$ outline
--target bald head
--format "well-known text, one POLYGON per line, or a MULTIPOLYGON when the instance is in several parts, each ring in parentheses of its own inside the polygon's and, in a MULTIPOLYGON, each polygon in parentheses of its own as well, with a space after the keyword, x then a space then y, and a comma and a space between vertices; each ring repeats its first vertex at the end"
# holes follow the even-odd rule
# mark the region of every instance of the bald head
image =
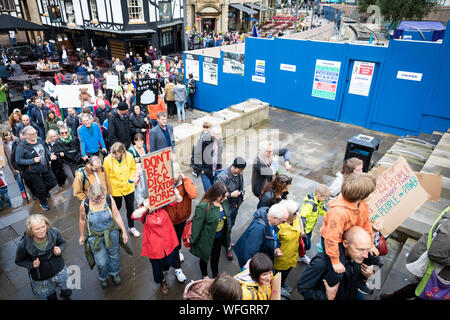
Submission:
POLYGON ((351 259, 358 263, 362 263, 364 259, 368 257, 368 253, 373 245, 371 237, 367 231, 362 228, 358 226, 353 226, 344 233, 343 238, 343 245, 345 249, 346 255, 351 259))

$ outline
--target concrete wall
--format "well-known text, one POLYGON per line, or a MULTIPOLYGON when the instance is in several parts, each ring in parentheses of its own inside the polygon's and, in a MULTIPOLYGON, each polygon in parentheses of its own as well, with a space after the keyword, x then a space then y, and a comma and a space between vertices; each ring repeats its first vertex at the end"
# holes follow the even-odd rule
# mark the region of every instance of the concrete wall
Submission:
POLYGON ((275 38, 276 39, 247 38, 245 45, 245 69, 244 76, 223 73, 222 51, 219 59, 218 78, 218 86, 203 83, 203 57, 200 53, 200 79, 197 83, 197 90, 194 102, 195 107, 207 111, 215 111, 251 98, 256 98, 273 106, 328 119, 362 126, 367 128, 400 135, 426 133, 431 133, 435 130, 446 131, 450 126, 450 90, 448 90, 448 78, 450 74, 450 32, 446 32, 443 43, 391 40, 388 47, 275 38), (316 59, 336 61, 341 63, 335 100, 312 97, 312 90, 316 59), (375 62, 375 70, 369 95, 365 97, 348 94, 348 86, 352 70, 351 65, 355 61, 375 62), (252 81, 256 66, 256 60, 265 60, 265 83, 252 81), (398 71, 422 73, 421 81, 402 80, 397 78, 398 71), (287 64, 296 66, 296 71, 292 72, 280 70, 280 64, 287 64))

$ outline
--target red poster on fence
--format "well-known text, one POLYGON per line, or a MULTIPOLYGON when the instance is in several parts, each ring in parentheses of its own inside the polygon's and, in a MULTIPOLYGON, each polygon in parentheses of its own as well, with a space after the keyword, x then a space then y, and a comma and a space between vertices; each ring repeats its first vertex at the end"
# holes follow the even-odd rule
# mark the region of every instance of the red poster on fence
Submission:
POLYGON ((150 208, 152 211, 176 201, 176 197, 174 191, 174 184, 172 164, 172 149, 170 146, 169 148, 163 149, 141 157, 142 168, 144 172, 145 180, 148 193, 150 208))

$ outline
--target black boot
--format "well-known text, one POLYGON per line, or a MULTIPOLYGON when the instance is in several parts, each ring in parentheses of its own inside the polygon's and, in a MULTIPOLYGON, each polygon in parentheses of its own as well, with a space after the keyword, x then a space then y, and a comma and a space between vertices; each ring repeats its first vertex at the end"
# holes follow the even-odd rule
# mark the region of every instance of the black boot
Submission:
POLYGON ((56 292, 55 292, 46 298, 48 299, 46 300, 58 300, 58 298, 56 292))
POLYGON ((72 296, 72 291, 71 289, 67 289, 65 290, 61 290, 61 296, 66 299, 70 298, 71 294, 72 296))
POLYGON ((380 300, 404 300, 416 297, 415 295, 415 291, 418 284, 417 283, 413 283, 407 285, 391 294, 382 294, 379 296, 380 300))

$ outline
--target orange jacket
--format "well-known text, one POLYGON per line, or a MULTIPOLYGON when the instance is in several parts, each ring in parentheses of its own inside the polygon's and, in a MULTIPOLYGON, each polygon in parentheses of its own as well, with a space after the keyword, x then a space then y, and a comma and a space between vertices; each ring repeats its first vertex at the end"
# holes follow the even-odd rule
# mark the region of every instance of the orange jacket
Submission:
POLYGON ((157 114, 160 112, 167 112, 167 109, 164 100, 161 95, 158 95, 158 103, 153 105, 148 105, 148 112, 151 120, 157 120, 157 114))
POLYGON ((198 195, 196 187, 191 178, 187 177, 183 177, 183 184, 177 187, 178 190, 183 198, 183 201, 179 203, 174 202, 177 205, 172 206, 168 206, 164 208, 167 212, 174 226, 181 223, 189 218, 191 214, 192 203, 192 199, 195 199, 198 195))
POLYGON ((323 225, 319 231, 324 239, 326 253, 330 258, 332 264, 339 264, 339 245, 343 240, 343 235, 345 231, 356 225, 361 227, 369 233, 373 241, 372 226, 369 217, 369 208, 367 202, 360 202, 359 207, 357 207, 352 203, 344 199, 341 194, 329 203, 329 209, 327 214, 325 215, 323 225))

